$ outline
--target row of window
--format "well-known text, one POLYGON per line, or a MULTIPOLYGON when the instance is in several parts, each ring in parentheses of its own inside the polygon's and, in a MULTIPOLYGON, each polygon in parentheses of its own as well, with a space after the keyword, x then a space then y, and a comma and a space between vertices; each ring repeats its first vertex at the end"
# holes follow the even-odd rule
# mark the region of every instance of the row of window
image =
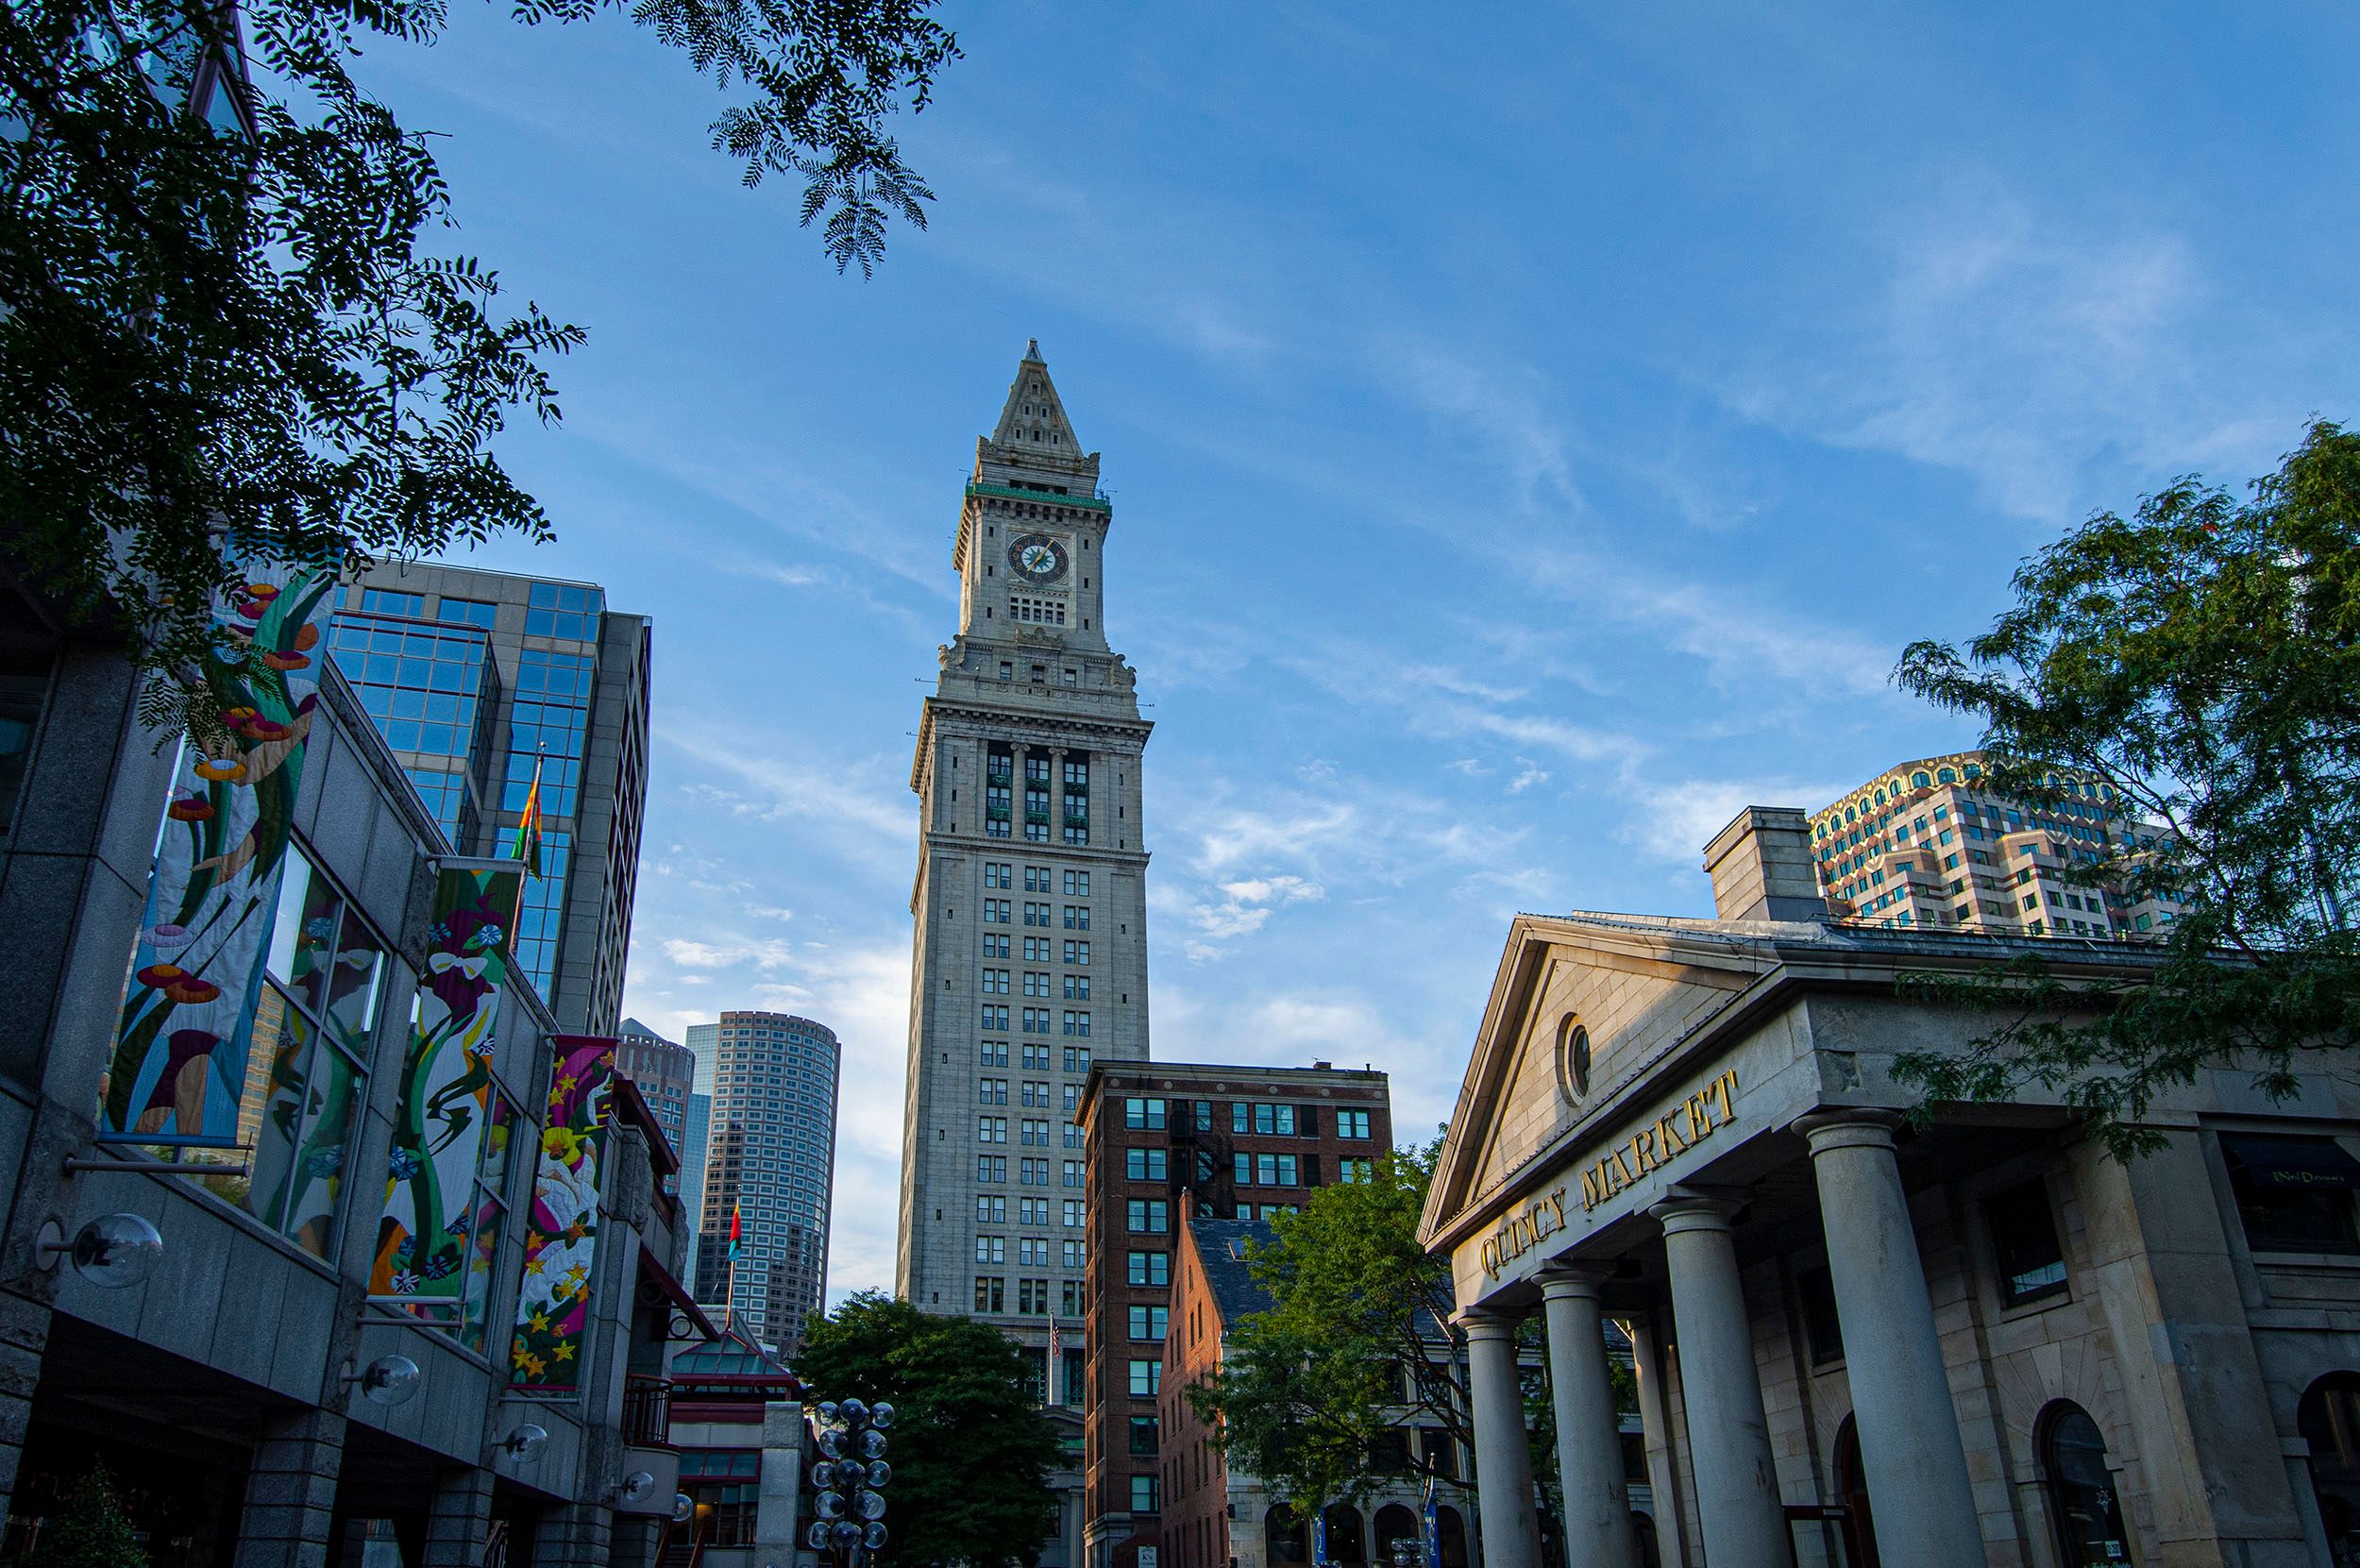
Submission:
MULTIPOLYGON (((1021 972, 1021 994, 1028 997, 1051 998, 1058 993, 1051 984, 1055 977, 1047 972, 1027 970, 1021 972)), ((1012 970, 986 967, 980 970, 980 988, 986 994, 1010 994, 1012 970)), ((1090 981, 1088 976, 1063 976, 1062 994, 1065 1000, 1090 1000, 1090 981)))
MULTIPOLYGON (((1005 1196, 986 1194, 975 1198, 978 1224, 1004 1224, 1008 1222, 1009 1204, 1005 1196)), ((1018 1200, 1018 1223, 1048 1226, 1051 1222, 1052 1200, 1028 1198, 1018 1200)), ((1082 1200, 1069 1199, 1063 1202, 1063 1223, 1066 1228, 1080 1229, 1086 1225, 1086 1206, 1082 1200)), ((1025 1164, 1038 1163, 1045 1167, 1049 1161, 1029 1161, 1025 1164)))
MULTIPOLYGON (((1061 1020, 1053 1009, 1026 1007, 1020 1012, 1020 1030, 1029 1034, 1051 1034, 1062 1032, 1067 1037, 1087 1037, 1092 1034, 1090 1014, 1086 1011, 1064 1010, 1061 1020)), ((984 1003, 981 1009, 980 1025, 981 1029, 1005 1031, 1011 1028, 1011 1009, 1005 1004, 984 1003)))
MULTIPOLYGON (((1235 1102, 1230 1104, 1229 1124, 1233 1134, 1317 1137, 1318 1133, 1318 1106, 1273 1103, 1235 1102)), ((1172 1101, 1159 1097, 1125 1097, 1124 1126, 1133 1130, 1165 1130, 1175 1122, 1183 1126, 1192 1118, 1196 1131, 1208 1132, 1214 1128, 1218 1103, 1210 1101, 1172 1101)), ((1334 1112, 1337 1137, 1349 1139, 1366 1139, 1373 1136, 1372 1113, 1365 1109, 1339 1108, 1334 1112)))
MULTIPOLYGON (((1028 927, 1053 929, 1058 926, 1055 906, 1043 902, 1026 902, 1022 907, 1022 924, 1028 927)), ((983 902, 983 919, 987 923, 1011 924, 1014 918, 1013 900, 986 898, 983 902)), ((1090 911, 1087 905, 1067 905, 1062 907, 1062 929, 1079 931, 1091 929, 1090 911)))
MULTIPOLYGON (((1020 1119, 1019 1142, 1027 1147, 1054 1147, 1057 1141, 1052 1131, 1053 1123, 1047 1120, 1020 1119)), ((1008 1117, 979 1116, 978 1121, 977 1141, 981 1143, 1005 1145, 1008 1141, 1008 1117)), ((1082 1141, 1079 1128, 1070 1122, 1064 1123, 1066 1147, 1080 1147, 1082 1141)))
MULTIPOLYGON (((1055 938, 1028 936, 1022 938, 1021 955, 1026 962, 1048 963, 1058 961, 1055 938)), ((1011 937, 1005 933, 983 932, 981 936, 982 957, 1006 959, 1012 956, 1011 937)), ((1066 939, 1062 945, 1062 961, 1067 964, 1087 967, 1090 962, 1090 943, 1087 940, 1066 939)))
MULTIPOLYGON (((977 1159, 977 1181, 1004 1185, 1008 1180, 1009 1155, 978 1155, 977 1159)), ((1023 1157, 1019 1161, 1020 1181, 1021 1185, 1047 1187, 1051 1185, 1051 1161, 1045 1158, 1023 1157)), ((1061 1161, 1061 1172, 1057 1185, 1070 1189, 1082 1189, 1085 1185, 1085 1165, 1079 1160, 1061 1161)), ((1079 1202, 1070 1204, 1068 1224, 1081 1224, 1079 1202)))
MULTIPOLYGON (((1057 1095, 1050 1083, 1031 1080, 1020 1081, 1020 1105, 1031 1108, 1055 1108, 1057 1095)), ((1009 1080, 984 1076, 978 1080, 978 1104, 1003 1105, 1009 1104, 1009 1080)), ((1063 1108, 1070 1113, 1077 1110, 1081 1085, 1069 1083, 1062 1087, 1063 1108)))
MULTIPOLYGON (((1017 1314, 1026 1316, 1050 1316, 1052 1281, 1045 1278, 1020 1278, 1019 1284, 1017 1314)), ((1005 1276, 974 1276, 973 1309, 980 1313, 1004 1314, 1008 1311, 1005 1276)), ((1071 1317, 1082 1316, 1084 1308, 1080 1280, 1062 1280, 1057 1315, 1071 1317)), ((1072 1363, 1069 1359, 1069 1378, 1072 1363)))
MULTIPOLYGON (((1062 1071, 1086 1076, 1091 1065, 1091 1048, 1068 1045, 1061 1049, 1062 1071)), ((1004 1040, 984 1040, 979 1046, 979 1062, 984 1067, 1007 1067, 1010 1063, 1010 1044, 1004 1040)), ((1023 1042, 1020 1047, 1022 1067, 1027 1071, 1050 1071, 1050 1046, 1034 1042, 1023 1042)))
MULTIPOLYGON (((1027 865, 1023 868, 1023 891, 1044 893, 1060 890, 1068 897, 1087 897, 1090 891, 1090 872, 1086 869, 1064 869, 1059 886, 1053 887, 1053 879, 1060 874, 1054 868, 1027 865)), ((1011 888, 1014 867, 1009 863, 985 862, 985 885, 986 888, 1011 888)), ((1069 773, 1077 765, 1068 764, 1069 773)))
MULTIPOLYGON (((1045 1238, 1021 1238, 1018 1239, 1018 1264, 1026 1267, 1049 1267, 1052 1263, 1052 1242, 1045 1238)), ((975 1262, 983 1264, 1006 1264, 1006 1238, 995 1235, 978 1235, 975 1239, 975 1262)), ((1084 1243, 1078 1239, 1061 1242, 1063 1266, 1079 1272, 1085 1265, 1084 1243)))

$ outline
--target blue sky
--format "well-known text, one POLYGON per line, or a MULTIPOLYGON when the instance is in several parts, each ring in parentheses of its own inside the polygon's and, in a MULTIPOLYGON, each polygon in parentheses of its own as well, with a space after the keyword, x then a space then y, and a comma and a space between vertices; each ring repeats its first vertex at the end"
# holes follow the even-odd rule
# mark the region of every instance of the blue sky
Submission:
POLYGON ((1390 1071, 1405 1135, 1445 1116, 1514 910, 1708 911, 1698 849, 1739 804, 1815 806, 1880 766, 1973 739, 1886 684, 1903 643, 1976 632, 2002 606, 2014 564, 2094 506, 2122 506, 2183 470, 2242 481, 2295 443, 2306 415, 2356 413, 2350 290, 2360 111, 2341 78, 2360 21, 2332 6, 2158 7, 1256 6, 1012 5, 951 9, 967 51, 902 138, 940 197, 928 232, 897 231, 874 282, 835 277, 782 185, 748 193, 705 139, 714 91, 626 24, 527 30, 466 6, 434 50, 374 49, 362 72, 414 127, 436 129, 471 247, 591 341, 561 372, 565 425, 501 443, 559 528, 553 547, 494 546, 477 564, 593 580, 657 624, 653 766, 626 1009, 671 1034, 727 1006, 782 1006, 829 1022, 847 1045, 831 1293, 890 1282, 916 831, 911 732, 955 614, 950 548, 964 472, 1034 334, 1116 499, 1105 618, 1157 725, 1148 767, 1154 1052, 1172 1059, 1372 1062, 1390 1071))

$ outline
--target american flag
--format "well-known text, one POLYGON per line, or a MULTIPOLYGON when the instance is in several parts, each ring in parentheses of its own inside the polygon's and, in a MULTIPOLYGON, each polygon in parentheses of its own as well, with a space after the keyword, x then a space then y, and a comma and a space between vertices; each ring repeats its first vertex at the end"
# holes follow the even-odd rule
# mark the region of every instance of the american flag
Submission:
POLYGON ((1053 1317, 1049 1333, 1047 1375, 1044 1380, 1045 1402, 1054 1405, 1060 1391, 1057 1386, 1061 1374, 1060 1333, 1057 1321, 1053 1317))

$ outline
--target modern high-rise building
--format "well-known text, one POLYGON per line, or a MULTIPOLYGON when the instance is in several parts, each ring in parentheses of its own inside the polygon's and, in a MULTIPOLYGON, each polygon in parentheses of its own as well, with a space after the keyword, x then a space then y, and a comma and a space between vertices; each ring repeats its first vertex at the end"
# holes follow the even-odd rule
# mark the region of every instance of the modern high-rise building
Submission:
POLYGON ((1083 1285, 1081 1254, 1062 1247, 1054 1223, 1018 1228, 994 1216, 1050 1211, 1083 1199, 1083 1138, 1071 1120, 1093 1060, 1142 1061, 1149 1046, 1141 756, 1152 726, 1139 717, 1133 673, 1105 638, 1104 556, 1112 506, 1098 491, 1099 455, 1083 451, 1035 343, 1021 359, 993 434, 980 438, 959 515, 952 563, 962 581, 959 632, 940 651, 938 690, 924 701, 911 783, 920 799, 921 845, 915 891, 914 993, 906 1075, 897 1292, 926 1310, 972 1315, 1009 1331, 1043 1369, 1053 1313, 1083 1285))
POLYGON ((458 853, 500 856, 511 851, 537 764, 541 775, 542 875, 527 880, 524 907, 511 946, 565 1032, 611 1036, 619 1018, 646 786, 651 625, 647 617, 609 612, 600 587, 429 564, 388 563, 370 567, 340 591, 329 640, 333 656, 458 853))
POLYGON ((823 1311, 841 1051, 833 1031, 806 1018, 768 1012, 734 1011, 722 1013, 715 1031, 713 1087, 694 1291, 699 1302, 726 1302, 736 1320, 789 1358, 800 1349, 806 1323, 823 1311), (741 1240, 734 1265, 728 1255, 732 1214, 741 1220, 741 1240))
POLYGON ((2120 885, 2088 886, 2065 881, 2065 872, 2152 849, 2166 829, 2134 818, 2110 785, 2099 778, 2062 766, 2050 771, 2063 799, 2044 805, 1992 789, 1984 752, 1967 751, 1907 762, 1859 786, 1811 818, 1812 850, 1820 887, 1835 919, 1890 927, 1947 928, 2014 936, 2155 939, 2176 921, 2183 904, 2169 897, 2134 898, 2120 885))
POLYGON ((687 1143, 690 1104, 698 1060, 688 1047, 666 1039, 636 1019, 626 1019, 618 1028, 617 1071, 635 1082, 669 1141, 676 1156, 684 1157, 687 1143))
POLYGON ((1068 1352, 1064 1375, 1086 1370, 1081 1403, 1086 1420, 1084 1550, 1090 1568, 1138 1568, 1141 1547, 1156 1547, 1166 1472, 1160 1440, 1160 1402, 1178 1232, 1191 1212, 1215 1218, 1263 1221, 1299 1208, 1308 1191, 1335 1183, 1374 1180, 1377 1159, 1391 1150, 1389 1076, 1376 1071, 1160 1063, 1101 1064, 1087 1080, 1077 1116, 1087 1139, 1085 1202, 1018 1199, 979 1198, 978 1220, 989 1209, 988 1251, 1086 1261, 1087 1290, 1069 1290, 1057 1305, 1059 1317, 1086 1308, 1086 1357, 1068 1352))
POLYGON ((684 1212, 683 1226, 687 1239, 682 1277, 693 1283, 697 1277, 712 1099, 708 1093, 692 1092, 689 1099, 679 1182, 681 1202, 684 1212))

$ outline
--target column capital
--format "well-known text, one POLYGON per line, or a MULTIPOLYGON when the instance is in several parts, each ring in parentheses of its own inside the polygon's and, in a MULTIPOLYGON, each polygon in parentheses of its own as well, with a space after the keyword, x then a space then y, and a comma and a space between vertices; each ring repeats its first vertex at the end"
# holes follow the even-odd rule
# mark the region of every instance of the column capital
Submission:
POLYGON ((1455 1313, 1449 1322, 1461 1328, 1471 1341, 1514 1336, 1524 1314, 1488 1307, 1466 1307, 1455 1313))
POLYGON ((1829 1109, 1807 1114, 1790 1124, 1792 1130, 1804 1136, 1814 1156, 1826 1151, 1847 1148, 1893 1148, 1895 1132, 1907 1120, 1897 1112, 1872 1107, 1829 1109))
POLYGON ((1731 1221, 1741 1205, 1727 1198, 1701 1191, 1685 1191, 1676 1188, 1672 1194, 1651 1206, 1646 1212, 1660 1222, 1667 1236, 1688 1232, 1729 1232, 1731 1221))
POLYGON ((1537 1273, 1534 1277, 1542 1287, 1544 1299, 1549 1301, 1581 1298, 1596 1300, 1603 1283, 1613 1273, 1610 1265, 1559 1261, 1551 1263, 1537 1273))

